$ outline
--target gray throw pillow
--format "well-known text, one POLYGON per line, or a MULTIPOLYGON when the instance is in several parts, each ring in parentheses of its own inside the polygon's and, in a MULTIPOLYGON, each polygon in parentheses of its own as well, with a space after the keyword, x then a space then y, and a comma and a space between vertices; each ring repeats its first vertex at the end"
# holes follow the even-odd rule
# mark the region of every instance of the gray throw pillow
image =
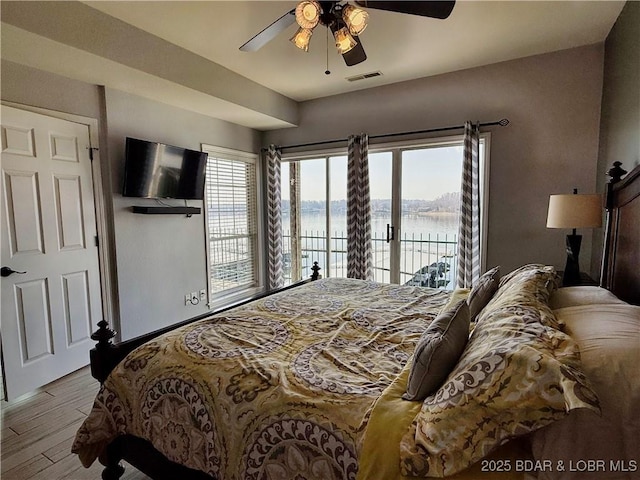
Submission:
POLYGON ((469 307, 471 321, 475 321, 476 317, 492 298, 498 288, 499 282, 500 267, 496 266, 483 274, 473 287, 467 299, 469 307))
POLYGON ((468 341, 470 320, 468 304, 465 300, 461 300, 450 308, 440 313, 433 321, 421 337, 415 349, 413 361, 408 381, 407 389, 402 398, 406 400, 421 401, 434 392, 441 386, 457 363, 468 341))

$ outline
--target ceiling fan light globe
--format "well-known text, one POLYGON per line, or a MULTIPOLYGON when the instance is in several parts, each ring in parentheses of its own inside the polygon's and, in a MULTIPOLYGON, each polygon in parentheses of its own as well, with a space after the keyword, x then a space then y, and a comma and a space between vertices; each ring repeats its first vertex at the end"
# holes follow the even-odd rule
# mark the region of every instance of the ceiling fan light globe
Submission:
POLYGON ((308 53, 310 40, 313 32, 311 29, 307 29, 300 26, 295 35, 289 40, 297 47, 308 53))
POLYGON ((354 48, 357 44, 357 43, 350 33, 346 27, 342 27, 334 32, 336 47, 340 54, 344 54, 354 48))
POLYGON ((342 10, 343 19, 352 35, 359 35, 367 28, 369 15, 365 10, 356 7, 352 5, 348 4, 342 10))
POLYGON ((303 0, 296 6, 295 13, 296 21, 300 27, 307 29, 313 29, 318 23, 320 19, 321 7, 318 2, 311 0, 303 0))

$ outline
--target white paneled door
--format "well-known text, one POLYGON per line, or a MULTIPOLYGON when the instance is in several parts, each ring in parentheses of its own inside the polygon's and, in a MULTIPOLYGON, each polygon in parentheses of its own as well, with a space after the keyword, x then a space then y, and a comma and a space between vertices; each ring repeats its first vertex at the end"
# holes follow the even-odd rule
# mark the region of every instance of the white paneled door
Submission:
POLYGON ((1 328, 3 364, 7 398, 13 399, 88 364, 91 328, 100 320, 102 310, 90 152, 89 129, 86 125, 3 106, 1 126, 2 155, 1 204, 1 260, 3 269, 1 281, 1 328))

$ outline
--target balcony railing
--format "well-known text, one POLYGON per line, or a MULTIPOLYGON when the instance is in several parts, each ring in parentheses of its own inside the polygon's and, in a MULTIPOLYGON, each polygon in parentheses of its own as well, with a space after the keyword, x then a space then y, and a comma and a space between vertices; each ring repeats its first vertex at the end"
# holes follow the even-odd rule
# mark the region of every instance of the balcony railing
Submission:
MULTIPOLYGON (((452 290, 455 286, 457 261, 457 234, 404 234, 400 242, 400 283, 452 290)), ((310 268, 316 260, 323 269, 322 276, 339 277, 347 277, 347 234, 335 232, 328 238, 324 231, 305 231, 300 238, 302 262, 302 278, 312 275, 310 268), (329 240, 330 250, 325 247, 329 240), (331 256, 327 262, 327 254, 331 256)), ((386 240, 386 235, 378 232, 372 232, 372 257, 374 268, 374 280, 384 283, 390 283, 390 245, 386 240)), ((291 283, 291 239, 289 231, 285 231, 283 235, 284 265, 285 283, 291 283)))

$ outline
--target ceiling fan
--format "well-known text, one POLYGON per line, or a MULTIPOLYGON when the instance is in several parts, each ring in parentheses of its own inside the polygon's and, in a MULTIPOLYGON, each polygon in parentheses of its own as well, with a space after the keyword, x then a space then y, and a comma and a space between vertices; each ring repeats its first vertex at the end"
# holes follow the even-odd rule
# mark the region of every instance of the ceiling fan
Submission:
POLYGON ((256 51, 274 38, 280 33, 295 22, 299 25, 297 32, 290 40, 300 49, 308 51, 310 39, 315 27, 320 24, 328 28, 333 34, 338 52, 342 55, 347 66, 353 66, 365 61, 367 57, 359 37, 366 27, 368 22, 368 13, 362 7, 441 19, 445 19, 451 14, 456 0, 414 1, 355 1, 357 6, 346 2, 332 1, 303 0, 293 9, 287 12, 240 47, 240 51, 256 51))

